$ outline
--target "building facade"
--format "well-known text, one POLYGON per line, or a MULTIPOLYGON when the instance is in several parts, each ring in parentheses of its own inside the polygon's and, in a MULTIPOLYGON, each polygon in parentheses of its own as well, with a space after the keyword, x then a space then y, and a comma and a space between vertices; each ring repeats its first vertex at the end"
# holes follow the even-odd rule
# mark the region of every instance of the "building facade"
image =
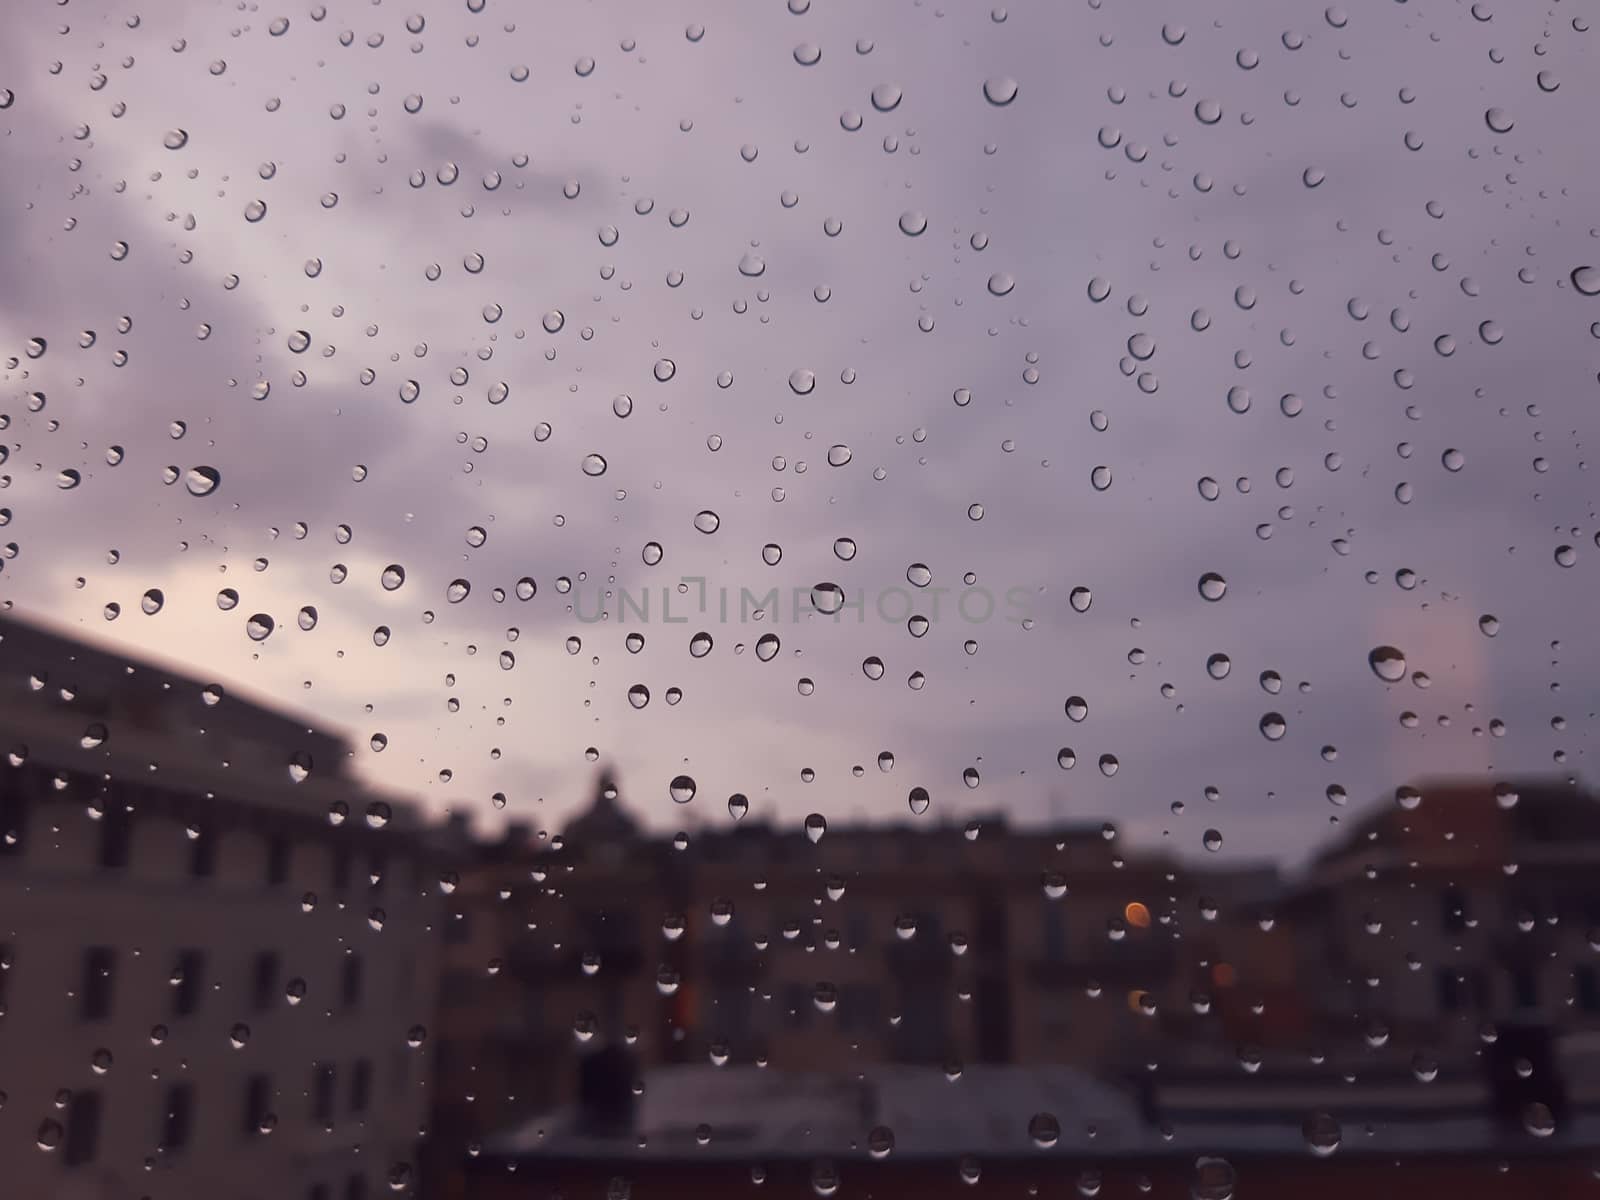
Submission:
MULTIPOLYGON (((439 1146, 462 1146, 579 1097, 582 1062, 603 1047, 621 1048, 638 1071, 677 1064, 715 1064, 852 1077, 879 1064, 937 1067, 950 1079, 979 1064, 1068 1064, 1115 1078, 1138 1073, 1175 1035, 1221 1043, 1225 1033, 1215 1015, 1200 1029, 1194 1006, 1228 942, 1221 929, 1259 873, 1207 875, 1158 855, 1123 855, 1110 825, 1042 832, 1013 829, 999 816, 959 826, 935 823, 808 830, 739 822, 675 837, 647 835, 628 816, 614 780, 605 777, 590 807, 558 837, 536 837, 517 827, 464 870, 447 925, 440 1017, 439 1146)), ((459 1161, 439 1164, 440 1194, 457 1195, 459 1161)))
POLYGON ((279 1200, 358 1200, 411 1184, 431 1098, 431 1022, 438 971, 441 852, 405 804, 365 792, 348 773, 342 741, 212 685, 6 617, 0 626, 0 957, 0 1145, 8 1195, 89 1198, 222 1196, 279 1200))

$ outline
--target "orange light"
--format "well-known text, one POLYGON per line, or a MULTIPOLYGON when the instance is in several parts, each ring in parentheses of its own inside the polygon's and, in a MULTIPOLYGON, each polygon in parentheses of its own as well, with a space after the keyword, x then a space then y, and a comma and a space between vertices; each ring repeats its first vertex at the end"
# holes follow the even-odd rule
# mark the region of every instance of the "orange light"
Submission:
POLYGON ((1236 969, 1229 963, 1218 963, 1213 966, 1212 975, 1213 984, 1219 988, 1227 988, 1235 985, 1237 978, 1236 969))
POLYGON ((1138 928, 1147 928, 1150 924, 1150 914, 1148 909, 1143 903, 1135 901, 1126 905, 1124 911, 1125 920, 1132 926, 1138 928))

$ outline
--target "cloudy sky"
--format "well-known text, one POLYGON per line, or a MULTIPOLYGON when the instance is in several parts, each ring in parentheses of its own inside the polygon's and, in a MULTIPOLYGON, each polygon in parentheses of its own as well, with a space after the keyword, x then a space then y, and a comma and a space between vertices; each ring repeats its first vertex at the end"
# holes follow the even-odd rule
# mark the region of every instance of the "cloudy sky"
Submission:
POLYGON ((1587 441, 1596 421, 1600 280, 1597 181, 1582 147, 1600 82, 1588 3, 1056 3, 594 3, 536 12, 507 0, 239 4, 75 0, 9 13, 0 47, 0 256, 8 524, 0 596, 22 614, 174 664, 349 733, 367 778, 484 822, 517 815, 553 832, 587 796, 595 754, 617 765, 629 804, 663 830, 723 822, 732 791, 772 820, 909 819, 907 793, 927 788, 930 822, 1004 811, 1012 820, 1115 820, 1135 843, 1200 855, 1205 830, 1223 834, 1218 859, 1301 855, 1348 814, 1422 775, 1585 774, 1600 652, 1592 617, 1600 567, 1587 441), (835 620, 794 601, 825 581, 853 601, 835 620), (698 784, 686 806, 668 794, 680 773, 698 784))

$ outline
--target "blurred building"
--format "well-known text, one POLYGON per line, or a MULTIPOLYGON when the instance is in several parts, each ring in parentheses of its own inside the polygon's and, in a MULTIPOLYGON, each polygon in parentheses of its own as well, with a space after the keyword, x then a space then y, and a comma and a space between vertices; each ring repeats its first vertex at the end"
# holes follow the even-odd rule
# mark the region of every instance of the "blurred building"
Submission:
POLYGON ((8 1195, 35 1197, 229 1197, 286 1200, 359 1200, 409 1182, 430 1101, 430 1025, 438 973, 440 851, 406 805, 364 791, 348 773, 346 744, 291 717, 192 678, 6 616, 0 622, 0 976, 0 1152, 8 1195))
POLYGON ((629 819, 613 780, 602 779, 593 804, 557 839, 515 830, 466 870, 454 897, 442 1012, 438 1195, 460 1198, 555 1194, 707 1195, 745 1191, 756 1176, 773 1195, 827 1194, 846 1183, 883 1195, 969 1194, 978 1181, 1006 1193, 1075 1180, 1079 1193, 1229 1195, 1235 1186, 1329 1197, 1358 1189, 1444 1188, 1468 1196, 1555 1194, 1592 1186, 1589 1157, 1600 1142, 1600 1019, 1592 972, 1600 937, 1600 807, 1575 785, 1422 783, 1371 809, 1293 878, 1258 869, 1208 871, 1155 854, 1123 854, 1110 827, 1037 832, 990 820, 803 831, 737 823, 670 839, 647 836, 629 819))
POLYGON ((1571 782, 1545 779, 1500 783, 1447 780, 1424 781, 1398 790, 1398 802, 1380 803, 1314 860, 1280 904, 1281 945, 1303 1001, 1306 1030, 1325 1039, 1385 1037, 1390 1045, 1449 1055, 1483 1045, 1485 1031, 1509 1022, 1544 1024, 1559 1032, 1600 1032, 1600 803, 1571 782))
POLYGON ((1111 825, 1024 832, 997 815, 960 826, 920 820, 901 826, 831 827, 824 833, 748 822, 671 838, 641 832, 609 777, 561 837, 535 839, 522 827, 482 852, 451 898, 439 1023, 439 1146, 470 1146, 484 1135, 578 1097, 580 1060, 603 1047, 622 1047, 640 1068, 705 1063, 849 1077, 877 1064, 920 1066, 951 1079, 978 1065, 1063 1063, 1109 1076, 1138 1071, 1177 1033, 1222 1043, 1216 1017, 1201 1031, 1194 997, 1210 988, 1227 939, 1221 927, 1249 893, 1271 891, 1272 872, 1206 873, 1157 854, 1122 855, 1111 825))

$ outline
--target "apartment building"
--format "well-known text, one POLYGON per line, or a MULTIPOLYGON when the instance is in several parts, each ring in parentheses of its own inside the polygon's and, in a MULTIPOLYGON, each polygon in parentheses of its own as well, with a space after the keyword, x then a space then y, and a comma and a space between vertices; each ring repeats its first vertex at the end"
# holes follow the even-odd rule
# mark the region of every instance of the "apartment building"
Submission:
POLYGON ((431 1098, 431 1023, 438 969, 441 851, 406 804, 365 791, 350 775, 342 740, 201 680, 8 616, 0 617, 0 890, 0 1144, 8 1194, 35 1197, 259 1197, 274 1200, 358 1200, 410 1186, 431 1098))

